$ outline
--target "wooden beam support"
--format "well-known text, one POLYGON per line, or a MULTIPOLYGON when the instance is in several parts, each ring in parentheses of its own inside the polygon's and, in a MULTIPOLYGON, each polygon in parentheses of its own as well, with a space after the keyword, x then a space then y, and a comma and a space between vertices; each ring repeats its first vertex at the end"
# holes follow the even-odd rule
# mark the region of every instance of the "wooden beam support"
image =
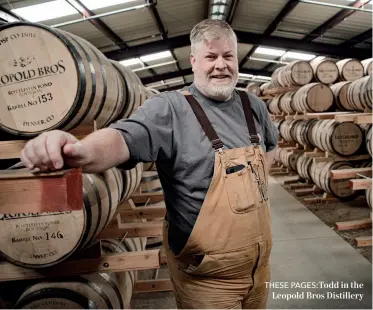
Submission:
POLYGON ((158 279, 156 280, 139 280, 135 282, 133 294, 147 293, 158 292, 162 292, 173 291, 173 288, 172 283, 170 279, 158 279))
POLYGON ((295 190, 293 189, 298 189, 311 188, 309 187, 313 188, 313 185, 312 184, 308 184, 304 183, 302 184, 292 184, 290 185, 290 189, 295 190))
POLYGON ((162 192, 156 192, 158 193, 146 194, 135 194, 131 196, 131 200, 132 199, 134 203, 142 203, 142 204, 147 202, 152 203, 156 203, 162 201, 164 201, 164 197, 162 192))
POLYGON ((132 211, 128 210, 124 211, 120 211, 119 213, 122 219, 128 220, 129 219, 141 218, 152 219, 162 218, 166 215, 166 210, 165 206, 155 207, 150 206, 152 207, 136 207, 136 210, 132 211))
POLYGON ((372 176, 372 167, 366 167, 364 168, 355 168, 349 169, 335 170, 331 170, 331 180, 347 179, 356 178, 356 173, 370 177, 372 176))
POLYGON ((360 190, 372 188, 372 179, 354 179, 349 181, 349 187, 353 190, 360 190))
POLYGON ((71 169, 45 173, 37 173, 22 169, 17 170, 4 170, 0 171, 0 213, 15 213, 60 212, 76 210, 83 210, 82 174, 81 169, 71 169))
POLYGON ((34 279, 49 277, 55 277, 77 275, 104 272, 121 272, 133 270, 143 270, 160 268, 159 259, 159 250, 149 250, 145 251, 130 252, 110 255, 94 258, 66 261, 52 267, 41 269, 28 269, 16 266, 7 262, 0 263, 0 282, 19 280, 34 279))
POLYGON ((333 154, 327 154, 327 156, 325 157, 317 157, 313 158, 314 163, 326 162, 333 161, 351 161, 368 160, 371 158, 369 154, 363 155, 358 155, 346 157, 340 157, 333 154))
POLYGON ((315 193, 315 194, 324 192, 321 189, 314 185, 312 188, 307 188, 299 189, 294 191, 296 196, 306 196, 315 193))
POLYGON ((355 243, 357 247, 371 247, 372 245, 372 236, 364 236, 360 237, 356 237, 355 239, 355 243))
POLYGON ((354 220, 341 222, 337 222, 335 223, 336 227, 336 229, 340 231, 345 230, 357 229, 364 228, 368 228, 372 227, 372 221, 370 218, 367 218, 359 220, 354 220))
POLYGON ((334 118, 336 122, 354 122, 360 124, 362 124, 367 123, 368 124, 372 123, 372 113, 353 113, 349 112, 342 114, 342 111, 340 114, 336 114, 334 118))
POLYGON ((114 239, 123 238, 123 236, 132 237, 156 237, 163 236, 163 222, 159 221, 151 221, 149 222, 123 223, 118 223, 118 226, 107 227, 98 235, 97 239, 114 239))

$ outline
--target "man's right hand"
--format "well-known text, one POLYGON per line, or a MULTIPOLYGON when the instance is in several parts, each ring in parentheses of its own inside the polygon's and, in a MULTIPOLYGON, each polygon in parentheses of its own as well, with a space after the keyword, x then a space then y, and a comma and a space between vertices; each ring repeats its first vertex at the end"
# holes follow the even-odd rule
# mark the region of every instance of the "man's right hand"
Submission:
POLYGON ((22 163, 29 169, 39 168, 42 171, 59 170, 65 165, 71 167, 81 167, 89 163, 91 159, 91 154, 79 140, 72 135, 63 131, 55 130, 53 131, 45 132, 33 139, 27 142, 20 156, 22 163))

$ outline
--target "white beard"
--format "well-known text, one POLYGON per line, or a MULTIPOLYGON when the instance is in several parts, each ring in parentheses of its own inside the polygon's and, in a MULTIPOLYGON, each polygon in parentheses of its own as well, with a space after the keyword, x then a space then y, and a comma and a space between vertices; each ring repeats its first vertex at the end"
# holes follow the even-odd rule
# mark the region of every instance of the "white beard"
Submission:
POLYGON ((216 97, 225 98, 225 100, 229 99, 233 91, 238 80, 238 78, 232 81, 225 85, 213 85, 209 84, 208 79, 206 76, 202 84, 198 85, 196 85, 203 89, 205 94, 209 97, 216 98, 216 97))

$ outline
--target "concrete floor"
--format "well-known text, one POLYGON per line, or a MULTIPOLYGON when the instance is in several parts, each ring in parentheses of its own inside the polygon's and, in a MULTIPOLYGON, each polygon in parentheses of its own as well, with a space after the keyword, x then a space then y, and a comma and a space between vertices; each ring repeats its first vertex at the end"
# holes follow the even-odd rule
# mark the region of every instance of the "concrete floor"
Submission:
MULTIPOLYGON (((270 289, 267 307, 269 309, 372 309, 372 265, 352 247, 284 189, 272 178, 270 178, 270 194, 273 234, 273 246, 271 258, 271 284, 275 286, 275 282, 285 288, 274 287, 270 289), (362 300, 351 299, 355 297, 361 298, 355 294, 362 294, 362 300), (307 284, 318 288, 301 288, 307 284)), ((132 309, 171 309, 177 307, 172 293, 153 293, 134 296, 132 302, 132 309)), ((167 270, 162 269, 158 278, 167 277, 167 270)))

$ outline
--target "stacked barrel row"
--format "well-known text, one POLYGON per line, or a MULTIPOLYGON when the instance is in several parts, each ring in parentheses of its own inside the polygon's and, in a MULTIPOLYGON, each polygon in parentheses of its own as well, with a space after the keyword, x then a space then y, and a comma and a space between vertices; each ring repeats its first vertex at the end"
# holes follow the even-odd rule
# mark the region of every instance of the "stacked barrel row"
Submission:
MULTIPOLYGON (((100 51, 87 41, 70 33, 43 25, 23 22, 5 24, 0 27, 0 36, 8 39, 0 45, 0 53, 2 60, 0 64, 0 129, 28 140, 43 132, 55 129, 68 131, 82 124, 92 124, 94 120, 98 128, 104 128, 119 119, 127 118, 137 110, 146 99, 157 93, 151 89, 145 88, 136 74, 118 62, 107 59, 100 51)), ((94 244, 97 237, 113 218, 118 204, 127 199, 133 194, 141 182, 143 165, 139 164, 129 171, 113 168, 99 174, 83 174, 83 198, 81 210, 76 210, 69 212, 53 212, 38 214, 0 214, 1 226, 0 251, 10 262, 24 267, 41 268, 54 265, 65 260, 73 254, 94 244)))
POLYGON ((328 85, 317 82, 311 83, 300 87, 299 89, 274 96, 274 98, 267 101, 268 110, 273 114, 294 114, 297 112, 306 112, 311 113, 337 111, 364 111, 372 109, 372 76, 370 75, 351 81, 344 81, 328 85))
MULTIPOLYGON (((335 62, 334 60, 327 58, 320 58, 318 57, 310 61, 294 61, 284 66, 277 68, 273 73, 271 77, 271 81, 265 83, 259 86, 259 84, 253 82, 247 84, 246 90, 252 92, 258 96, 273 88, 280 87, 289 87, 296 86, 301 87, 311 83, 313 84, 318 83, 326 85, 338 84, 340 88, 340 85, 350 84, 355 81, 372 75, 372 58, 361 61, 349 58, 335 62), (344 82, 343 84, 339 84, 339 82, 344 82)), ((359 82, 363 83, 368 79, 365 79, 359 82)))
MULTIPOLYGON (((58 278, 39 280, 32 280, 19 283, 15 282, 2 283, 1 288, 2 295, 0 299, 4 304, 4 308, 27 309, 129 309, 132 294, 136 277, 136 271, 128 271, 124 272, 88 274, 73 276, 66 276, 58 278)), ((101 244, 102 252, 106 255, 119 254, 127 252, 144 251, 146 244, 146 238, 126 238, 122 242, 113 239, 103 240, 101 244)))
MULTIPOLYGON (((350 188, 348 179, 334 180, 331 179, 331 170, 338 170, 355 168, 370 167, 372 163, 371 160, 363 161, 348 161, 348 157, 345 161, 332 161, 315 163, 312 156, 307 156, 302 152, 294 151, 292 152, 284 148, 277 148, 275 157, 276 161, 283 163, 284 166, 296 172, 302 179, 311 181, 325 192, 342 200, 351 200, 361 193, 361 191, 355 191, 350 188)), ((371 207, 371 191, 366 191, 368 205, 371 207)))
MULTIPOLYGON (((353 191, 349 187, 349 180, 331 180, 330 171, 335 170, 364 167, 371 166, 371 160, 363 161, 349 161, 349 157, 355 155, 368 153, 372 156, 372 125, 358 125, 351 122, 337 122, 333 119, 323 120, 309 119, 311 120, 283 120, 278 125, 281 137, 286 141, 299 144, 306 148, 317 148, 321 150, 340 157, 345 157, 346 161, 330 161, 326 163, 314 163, 313 158, 304 154, 302 150, 289 151, 287 148, 278 148, 276 154, 276 160, 281 163, 286 167, 297 172, 300 177, 307 180, 310 180, 326 192, 340 199, 352 199, 361 193, 353 191)), ((371 205, 370 197, 371 191, 366 191, 368 205, 371 205)))
MULTIPOLYGON (((69 131, 81 125, 96 123, 98 129, 107 127, 116 120, 128 118, 143 104, 146 99, 157 94, 156 90, 145 88, 136 74, 118 62, 107 59, 100 51, 87 41, 70 33, 38 24, 18 22, 0 26, 0 36, 7 39, 0 46, 1 61, 0 66, 0 129, 18 138, 30 139, 43 132, 55 129, 69 131)), ((67 212, 54 212, 11 214, 0 214, 0 254, 10 262, 22 267, 40 269, 58 264, 80 251, 91 247, 97 243, 97 238, 114 217, 118 205, 125 200, 129 199, 139 186, 143 176, 143 166, 141 162, 132 169, 126 170, 112 168, 102 173, 93 174, 83 173, 82 181, 83 200, 80 209, 67 212)), ((129 308, 135 277, 135 272, 105 273, 67 277, 34 283, 24 291, 17 304, 16 308, 98 308, 121 309, 129 308)), ((106 254, 145 250, 146 238, 127 238, 123 240, 101 240, 102 251, 106 254)))
POLYGON ((0 26, 0 36, 6 38, 12 38, 0 46, 0 52, 3 60, 0 67, 0 85, 1 89, 0 112, 0 129, 20 136, 31 137, 48 130, 57 129, 68 131, 83 123, 90 123, 95 120, 98 128, 106 127, 116 120, 129 117, 146 99, 154 94, 153 90, 145 88, 137 75, 118 62, 109 60, 100 51, 87 41, 73 34, 60 30, 37 24, 25 23, 12 23, 0 26), (31 34, 24 37, 24 33, 31 34))

